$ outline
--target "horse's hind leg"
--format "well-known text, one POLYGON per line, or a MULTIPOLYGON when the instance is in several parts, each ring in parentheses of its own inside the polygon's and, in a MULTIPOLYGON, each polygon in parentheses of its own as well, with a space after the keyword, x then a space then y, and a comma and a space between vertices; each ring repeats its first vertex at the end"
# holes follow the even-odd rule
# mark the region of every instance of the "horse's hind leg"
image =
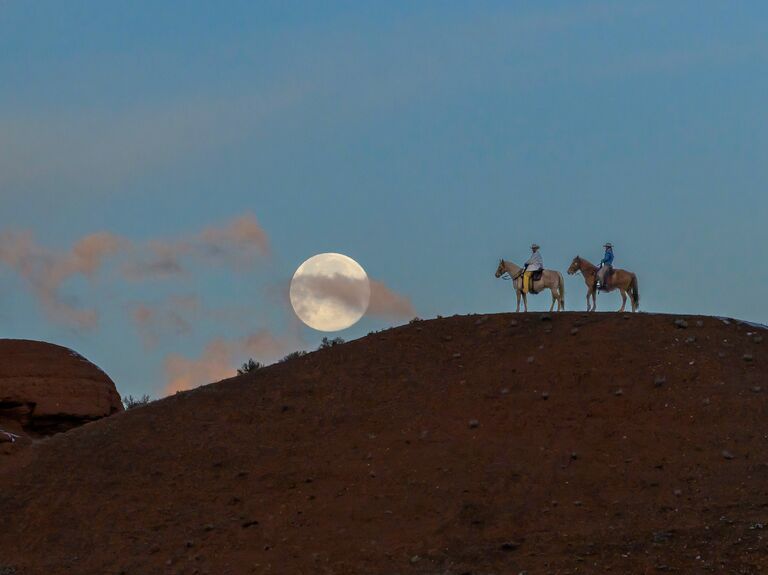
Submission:
POLYGON ((527 293, 523 293, 522 296, 524 307, 524 311, 527 312, 528 312, 527 305, 527 293))
POLYGON ((624 312, 627 298, 627 294, 625 290, 623 288, 619 288, 622 299, 622 304, 620 309, 619 312, 624 312))
POLYGON ((519 313, 520 309, 521 292, 520 291, 516 291, 516 297, 517 303, 516 312, 519 313))
POLYGON ((557 300, 556 293, 554 289, 551 289, 552 302, 551 305, 549 312, 550 310, 550 314, 554 309, 555 304, 557 300))

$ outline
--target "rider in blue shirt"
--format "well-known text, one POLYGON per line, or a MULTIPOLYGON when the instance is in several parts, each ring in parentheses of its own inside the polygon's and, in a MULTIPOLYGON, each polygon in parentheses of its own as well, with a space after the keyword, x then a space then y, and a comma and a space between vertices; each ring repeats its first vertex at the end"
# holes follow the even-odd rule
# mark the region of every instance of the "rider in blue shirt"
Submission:
POLYGON ((605 251, 604 256, 600 263, 600 266, 597 272, 597 283, 596 285, 597 289, 601 289, 605 284, 605 276, 612 268, 612 264, 614 259, 613 248, 612 244, 609 242, 604 245, 605 251))

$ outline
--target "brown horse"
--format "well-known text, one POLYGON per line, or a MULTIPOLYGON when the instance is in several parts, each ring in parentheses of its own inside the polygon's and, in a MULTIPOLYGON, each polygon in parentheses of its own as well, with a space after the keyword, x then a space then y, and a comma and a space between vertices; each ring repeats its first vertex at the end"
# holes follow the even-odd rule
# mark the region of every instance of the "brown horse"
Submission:
MULTIPOLYGON (((631 297, 632 312, 638 311, 639 303, 639 295, 637 278, 634 273, 621 269, 613 269, 612 273, 606 277, 606 284, 600 291, 610 292, 616 289, 620 291, 622 302, 620 312, 624 312, 628 292, 631 297)), ((567 271, 570 276, 580 271, 587 286, 587 311, 596 311, 596 275, 599 268, 585 259, 577 255, 573 260, 567 271), (590 307, 590 296, 593 300, 590 307)))
MULTIPOLYGON (((565 290, 563 277, 561 273, 553 270, 543 270, 541 278, 533 282, 533 292, 537 293, 545 289, 550 289, 552 300, 550 312, 552 312, 556 302, 558 311, 565 311, 565 290)), ((494 276, 498 278, 505 274, 509 274, 516 292, 517 302, 517 307, 516 312, 520 311, 521 296, 524 304, 524 309, 527 313, 527 294, 522 291, 522 284, 523 280, 522 275, 523 268, 511 262, 501 259, 494 276)))

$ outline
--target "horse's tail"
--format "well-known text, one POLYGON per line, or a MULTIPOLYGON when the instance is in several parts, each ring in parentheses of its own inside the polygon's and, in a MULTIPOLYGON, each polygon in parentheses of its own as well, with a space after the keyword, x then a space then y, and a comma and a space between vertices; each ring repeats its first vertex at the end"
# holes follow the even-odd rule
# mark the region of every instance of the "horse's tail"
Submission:
POLYGON ((563 275, 558 271, 559 281, 559 285, 558 287, 560 303, 563 311, 565 309, 565 285, 563 275))
POLYGON ((639 306, 639 298, 640 300, 637 278, 635 274, 632 274, 632 277, 630 285, 631 293, 632 300, 635 306, 639 306))

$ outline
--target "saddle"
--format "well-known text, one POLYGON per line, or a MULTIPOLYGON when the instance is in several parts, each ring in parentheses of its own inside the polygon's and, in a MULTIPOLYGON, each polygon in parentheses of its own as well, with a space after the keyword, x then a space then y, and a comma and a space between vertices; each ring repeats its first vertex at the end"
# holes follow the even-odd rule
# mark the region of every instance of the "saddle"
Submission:
POLYGON ((611 285, 611 279, 614 274, 614 270, 613 266, 609 266, 607 270, 604 275, 602 284, 598 291, 608 291, 611 285))
POLYGON ((523 293, 537 294, 539 292, 535 290, 534 286, 536 281, 541 280, 544 270, 542 269, 530 272, 530 281, 526 287, 525 277, 523 277, 523 293))

